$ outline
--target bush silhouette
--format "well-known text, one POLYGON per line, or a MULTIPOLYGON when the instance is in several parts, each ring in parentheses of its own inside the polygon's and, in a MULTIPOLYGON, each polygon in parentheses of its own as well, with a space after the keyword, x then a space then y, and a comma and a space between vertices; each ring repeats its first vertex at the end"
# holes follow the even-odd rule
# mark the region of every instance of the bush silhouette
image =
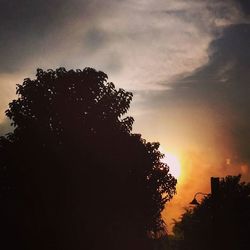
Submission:
POLYGON ((133 117, 123 117, 128 111, 133 94, 122 89, 117 90, 113 83, 107 82, 107 75, 90 68, 82 70, 67 70, 60 68, 55 70, 37 70, 36 79, 32 80, 27 77, 21 85, 17 85, 17 92, 18 98, 10 103, 6 115, 11 119, 14 130, 0 139, 1 200, 4 205, 1 212, 3 216, 2 230, 7 243, 4 249, 17 249, 33 250, 56 249, 61 250, 90 249, 150 249, 150 244, 149 236, 163 229, 164 225, 160 214, 166 202, 171 199, 175 192, 176 179, 169 174, 168 166, 160 162, 162 155, 158 150, 159 143, 150 143, 141 138, 141 135, 132 133, 133 117))
POLYGON ((219 187, 216 195, 210 195, 205 198, 202 203, 193 209, 187 209, 185 213, 182 216, 181 221, 175 222, 174 231, 176 237, 180 239, 182 243, 180 249, 194 250, 199 249, 223 249, 236 250, 234 249, 243 250, 249 248, 250 214, 250 183, 240 182, 241 176, 228 176, 220 180, 219 187))

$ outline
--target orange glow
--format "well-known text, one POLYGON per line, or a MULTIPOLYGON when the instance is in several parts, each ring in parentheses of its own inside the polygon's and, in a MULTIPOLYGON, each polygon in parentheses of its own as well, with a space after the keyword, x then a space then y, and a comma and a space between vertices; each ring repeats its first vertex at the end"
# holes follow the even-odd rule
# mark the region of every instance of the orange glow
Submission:
POLYGON ((164 156, 165 155, 163 159, 162 158, 162 162, 167 164, 169 167, 169 171, 177 180, 181 174, 181 166, 180 161, 177 156, 169 152, 164 152, 164 156))

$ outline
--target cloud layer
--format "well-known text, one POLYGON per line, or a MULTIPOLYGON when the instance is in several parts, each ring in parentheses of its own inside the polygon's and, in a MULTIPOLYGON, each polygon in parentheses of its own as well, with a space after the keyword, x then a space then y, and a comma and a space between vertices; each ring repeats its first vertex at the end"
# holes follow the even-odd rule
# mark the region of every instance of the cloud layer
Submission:
POLYGON ((60 0, 46 1, 37 0, 11 1, 3 0, 0 12, 0 52, 1 56, 0 69, 0 85, 2 94, 0 100, 0 109, 1 115, 6 108, 8 101, 14 98, 15 84, 19 83, 25 77, 32 77, 37 67, 48 68, 55 68, 61 66, 69 68, 81 68, 88 66, 105 71, 116 84, 130 90, 157 90, 168 89, 171 82, 179 76, 189 73, 209 61, 207 49, 211 41, 217 37, 222 27, 231 24, 240 22, 243 17, 239 3, 234 1, 217 1, 191 0, 187 1, 181 0, 134 1, 130 0, 109 0, 105 1, 97 0, 93 1, 87 0, 60 0))
POLYGON ((196 1, 172 0, 166 1, 162 0, 154 1, 132 1, 128 0, 122 1, 112 0, 104 1, 56 0, 51 1, 29 0, 23 1, 3 1, 0 15, 1 19, 1 39, 0 52, 2 57, 0 71, 4 73, 22 71, 30 71, 39 66, 48 67, 56 67, 61 64, 70 67, 78 67, 91 66, 102 69, 108 73, 121 84, 132 89, 148 88, 157 89, 161 83, 165 84, 173 77, 186 72, 190 72, 207 61, 206 49, 215 35, 215 30, 222 25, 237 22, 239 18, 238 8, 234 5, 216 1, 196 1))

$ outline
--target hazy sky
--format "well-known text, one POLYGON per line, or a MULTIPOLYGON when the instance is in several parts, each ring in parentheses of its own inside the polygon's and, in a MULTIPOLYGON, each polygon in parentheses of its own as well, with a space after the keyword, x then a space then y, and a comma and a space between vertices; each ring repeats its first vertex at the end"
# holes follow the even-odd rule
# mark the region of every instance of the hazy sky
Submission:
POLYGON ((246 0, 104 0, 1 0, 0 18, 0 133, 6 133, 8 126, 3 115, 9 101, 15 97, 15 85, 27 77, 34 77, 35 71, 38 67, 45 69, 63 66, 67 68, 75 68, 93 67, 108 74, 110 79, 115 85, 135 92, 130 114, 135 117, 134 131, 142 133, 143 137, 151 141, 159 141, 165 151, 173 151, 182 161, 182 172, 178 186, 178 194, 164 215, 169 219, 180 215, 181 210, 196 191, 209 191, 209 179, 211 175, 223 176, 227 174, 242 173, 245 179, 249 179, 250 149, 250 37, 250 2, 246 0))

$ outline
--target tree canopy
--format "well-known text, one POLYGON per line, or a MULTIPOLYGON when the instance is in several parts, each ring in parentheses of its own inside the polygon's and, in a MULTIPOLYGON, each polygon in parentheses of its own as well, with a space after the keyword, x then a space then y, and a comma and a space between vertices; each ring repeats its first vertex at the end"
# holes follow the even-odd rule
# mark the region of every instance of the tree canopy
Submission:
POLYGON ((28 78, 21 84, 16 86, 18 98, 10 103, 6 115, 12 120, 13 131, 0 139, 0 156, 1 200, 4 205, 1 212, 4 216, 3 230, 7 240, 10 231, 13 239, 15 233, 16 240, 11 244, 17 244, 20 249, 61 249, 149 249, 148 236, 164 229, 164 223, 161 217, 161 213, 165 203, 171 199, 175 193, 176 180, 169 172, 168 166, 160 161, 163 156, 159 150, 159 143, 150 143, 142 139, 141 135, 132 133, 133 117, 123 117, 128 111, 133 94, 122 89, 116 89, 113 83, 107 81, 108 77, 105 73, 89 68, 81 70, 67 70, 63 68, 53 70, 37 70, 36 79, 32 80, 28 78))
POLYGON ((250 217, 250 183, 240 182, 241 176, 228 176, 220 180, 218 192, 216 196, 210 195, 205 198, 198 206, 192 209, 190 208, 183 214, 181 220, 176 222, 173 230, 176 238, 180 240, 181 244, 180 249, 192 250, 201 249, 218 249, 241 250, 248 249, 249 245, 250 217))

